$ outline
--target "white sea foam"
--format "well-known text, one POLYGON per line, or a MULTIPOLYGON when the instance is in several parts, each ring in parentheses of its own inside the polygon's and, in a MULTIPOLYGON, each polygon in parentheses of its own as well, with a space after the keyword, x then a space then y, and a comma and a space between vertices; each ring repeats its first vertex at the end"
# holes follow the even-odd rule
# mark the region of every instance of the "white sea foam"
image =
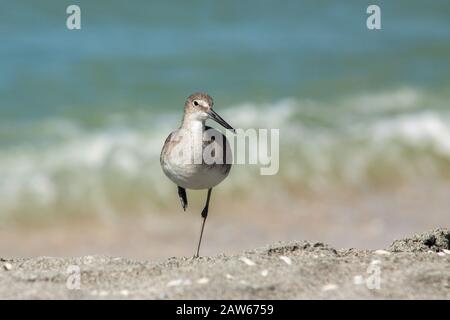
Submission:
POLYGON ((423 101, 423 95, 419 90, 407 87, 396 90, 374 93, 368 93, 343 99, 343 103, 361 110, 371 113, 380 113, 390 111, 408 111, 417 107, 423 101))
POLYGON ((375 142, 382 144, 388 143, 390 140, 399 139, 412 147, 421 148, 428 146, 438 153, 446 156, 450 156, 450 122, 448 114, 438 114, 435 112, 428 111, 399 116, 391 119, 387 119, 374 125, 372 131, 372 135, 375 142))

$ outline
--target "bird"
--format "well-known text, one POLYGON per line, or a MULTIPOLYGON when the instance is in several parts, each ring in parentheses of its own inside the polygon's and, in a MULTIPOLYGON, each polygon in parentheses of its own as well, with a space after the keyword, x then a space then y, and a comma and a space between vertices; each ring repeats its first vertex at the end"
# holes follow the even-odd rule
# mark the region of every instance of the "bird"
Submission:
POLYGON ((206 202, 201 214, 202 219, 199 240, 194 258, 198 258, 211 198, 212 189, 223 181, 229 175, 232 164, 232 153, 228 139, 218 130, 205 125, 206 120, 211 119, 235 134, 236 130, 221 117, 213 108, 214 103, 212 98, 206 93, 198 92, 190 95, 185 102, 183 118, 180 127, 169 134, 162 148, 160 156, 160 163, 164 173, 177 187, 182 209, 186 211, 188 204, 186 189, 197 190, 207 190, 206 202))

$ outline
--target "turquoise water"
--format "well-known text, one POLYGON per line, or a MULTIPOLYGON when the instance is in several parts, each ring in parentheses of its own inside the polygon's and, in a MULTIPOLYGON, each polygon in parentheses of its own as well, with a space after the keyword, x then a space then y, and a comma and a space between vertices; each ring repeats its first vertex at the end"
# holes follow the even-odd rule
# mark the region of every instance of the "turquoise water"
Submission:
MULTIPOLYGON (((134 1, 2 1, 0 15, 0 190, 2 212, 11 213, 37 209, 68 208, 74 211, 87 211, 106 206, 126 211, 130 202, 139 207, 147 208, 162 202, 171 186, 161 174, 158 161, 160 147, 167 134, 180 123, 183 100, 195 90, 207 91, 215 98, 216 108, 235 127, 281 128, 281 156, 280 174, 275 177, 281 186, 299 186, 314 189, 332 183, 354 186, 368 185, 392 178, 406 180, 423 176, 440 178, 450 172, 450 1, 377 1, 382 10, 382 31, 369 31, 365 24, 368 1, 254 1, 172 1, 168 2, 134 1), (82 13, 82 30, 70 31, 65 28, 66 6, 79 3, 82 13), (86 203, 86 208, 77 205, 81 199, 86 203)), ((258 178, 255 170, 237 168, 240 172, 240 184, 229 182, 222 190, 246 189, 258 178)))

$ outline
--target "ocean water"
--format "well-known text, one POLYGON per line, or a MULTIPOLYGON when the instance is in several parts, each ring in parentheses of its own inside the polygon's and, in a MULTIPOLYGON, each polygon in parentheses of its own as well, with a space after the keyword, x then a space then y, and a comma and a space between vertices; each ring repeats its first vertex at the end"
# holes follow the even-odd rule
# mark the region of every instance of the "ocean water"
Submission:
POLYGON ((223 195, 250 194, 255 183, 265 183, 269 193, 303 190, 318 191, 328 188, 356 188, 379 187, 422 180, 449 180, 450 174, 450 1, 378 1, 382 14, 382 31, 369 31, 366 27, 368 1, 174 1, 92 1, 2 1, 0 13, 0 215, 60 212, 64 214, 143 211, 163 207, 173 196, 173 186, 163 175, 159 166, 159 152, 167 134, 179 125, 184 99, 193 91, 206 91, 214 97, 216 110, 236 128, 280 128, 280 171, 276 176, 262 178, 256 166, 235 166, 229 179, 220 188, 223 195), (66 30, 66 6, 75 3, 81 6, 82 30, 66 30))

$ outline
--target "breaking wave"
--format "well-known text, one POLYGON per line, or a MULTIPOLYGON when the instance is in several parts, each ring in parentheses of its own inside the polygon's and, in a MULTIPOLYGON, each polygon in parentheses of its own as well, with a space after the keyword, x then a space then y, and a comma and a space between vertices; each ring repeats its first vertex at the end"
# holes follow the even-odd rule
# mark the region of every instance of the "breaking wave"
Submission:
MULTIPOLYGON (((254 183, 266 183, 269 188, 284 188, 290 192, 296 188, 315 190, 342 186, 356 188, 406 182, 419 179, 450 179, 450 114, 447 100, 410 88, 403 88, 387 92, 366 94, 329 101, 321 101, 286 99, 267 104, 243 103, 218 111, 236 128, 280 128, 280 169, 278 175, 261 178, 258 166, 234 166, 231 175, 220 188, 222 194, 231 195, 237 190, 251 194, 254 183)), ((102 125, 93 128, 73 119, 47 119, 20 125, 3 124, 0 133, 0 211, 3 215, 23 213, 45 214, 51 211, 63 214, 90 214, 109 215, 121 212, 145 211, 163 206, 174 196, 174 187, 164 176, 159 165, 159 154, 163 143, 169 132, 179 125, 181 114, 172 112, 160 113, 141 110, 131 114, 106 116, 102 125)))

